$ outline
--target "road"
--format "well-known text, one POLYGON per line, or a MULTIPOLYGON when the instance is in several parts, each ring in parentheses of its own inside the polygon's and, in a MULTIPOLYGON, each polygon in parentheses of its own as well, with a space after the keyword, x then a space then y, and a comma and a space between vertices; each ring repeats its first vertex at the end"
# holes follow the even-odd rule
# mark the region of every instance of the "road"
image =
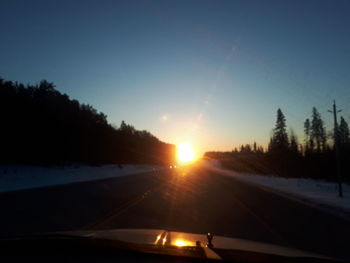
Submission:
POLYGON ((306 250, 344 259, 350 260, 350 220, 339 218, 325 212, 282 197, 231 177, 220 175, 199 166, 186 167, 188 168, 172 169, 155 172, 96 181, 0 194, 0 236, 16 235, 37 232, 92 229, 131 228, 153 228, 195 233, 211 233, 287 246, 306 250))

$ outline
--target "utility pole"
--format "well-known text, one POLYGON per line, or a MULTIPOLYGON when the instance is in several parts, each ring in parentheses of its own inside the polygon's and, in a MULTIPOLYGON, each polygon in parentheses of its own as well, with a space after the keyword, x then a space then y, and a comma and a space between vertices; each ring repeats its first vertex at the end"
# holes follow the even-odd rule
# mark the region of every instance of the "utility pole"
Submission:
POLYGON ((336 171, 338 182, 339 197, 343 197, 342 184, 342 178, 340 168, 340 158, 339 139, 339 133, 337 119, 337 113, 342 111, 336 109, 336 104, 334 99, 333 104, 333 110, 327 110, 332 113, 333 113, 334 119, 334 145, 336 157, 336 171))

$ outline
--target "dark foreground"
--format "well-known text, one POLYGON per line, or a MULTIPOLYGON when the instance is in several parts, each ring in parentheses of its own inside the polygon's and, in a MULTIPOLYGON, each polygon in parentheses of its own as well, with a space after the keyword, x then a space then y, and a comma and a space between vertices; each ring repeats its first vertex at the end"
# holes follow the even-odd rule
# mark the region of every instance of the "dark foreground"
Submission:
POLYGON ((195 233, 211 233, 271 243, 307 250, 342 259, 350 259, 350 221, 345 220, 282 197, 228 177, 216 174, 199 167, 186 168, 129 176, 112 179, 32 190, 12 192, 0 195, 1 214, 0 219, 0 236, 16 235, 37 232, 92 229, 131 228, 153 228, 195 233))

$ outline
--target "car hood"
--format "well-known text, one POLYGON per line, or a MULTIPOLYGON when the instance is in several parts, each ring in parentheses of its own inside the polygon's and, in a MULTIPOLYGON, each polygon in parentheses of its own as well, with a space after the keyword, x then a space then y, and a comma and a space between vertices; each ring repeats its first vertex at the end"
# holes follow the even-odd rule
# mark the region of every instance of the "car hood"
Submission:
POLYGON ((167 247, 175 247, 179 250, 187 248, 200 246, 204 250, 206 258, 222 260, 221 252, 226 250, 248 252, 258 254, 271 255, 292 258, 309 258, 325 260, 336 260, 331 258, 318 254, 287 247, 235 238, 220 236, 214 236, 212 240, 213 246, 208 245, 207 234, 197 234, 171 231, 159 229, 113 229, 111 230, 85 231, 79 231, 59 232, 61 234, 77 237, 91 238, 93 239, 113 241, 123 242, 133 248, 132 243, 138 248, 142 245, 157 248, 157 251, 148 251, 152 253, 157 253, 167 247))

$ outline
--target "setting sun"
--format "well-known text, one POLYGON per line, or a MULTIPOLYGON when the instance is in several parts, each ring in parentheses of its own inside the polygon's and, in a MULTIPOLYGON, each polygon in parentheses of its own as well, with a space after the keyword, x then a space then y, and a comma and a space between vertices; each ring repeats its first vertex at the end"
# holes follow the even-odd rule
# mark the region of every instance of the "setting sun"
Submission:
POLYGON ((195 157, 194 154, 193 150, 190 144, 186 143, 183 143, 178 146, 178 151, 177 156, 178 160, 182 163, 187 163, 193 161, 195 157))

